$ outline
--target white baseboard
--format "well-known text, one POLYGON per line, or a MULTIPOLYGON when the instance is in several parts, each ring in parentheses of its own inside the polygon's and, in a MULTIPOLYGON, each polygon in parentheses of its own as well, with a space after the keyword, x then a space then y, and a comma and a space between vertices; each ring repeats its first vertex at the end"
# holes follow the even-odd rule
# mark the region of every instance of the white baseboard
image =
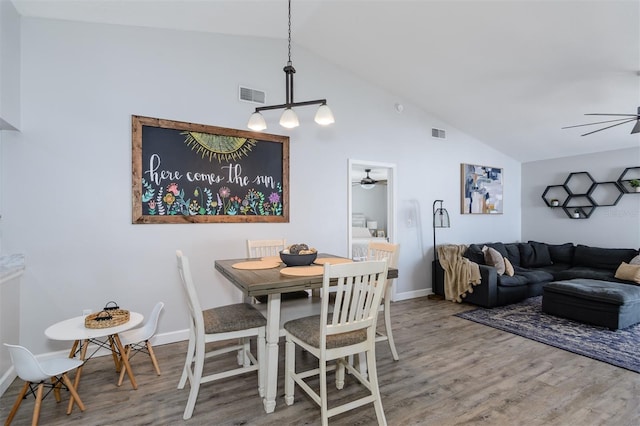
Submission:
POLYGON ((433 294, 432 289, 422 289, 418 290, 400 293, 396 293, 394 298, 393 301, 398 301, 405 300, 422 297, 425 297, 431 294, 433 294))
POLYGON ((0 396, 2 396, 7 389, 13 382, 17 376, 14 368, 12 364, 9 368, 3 375, 0 379, 0 396))

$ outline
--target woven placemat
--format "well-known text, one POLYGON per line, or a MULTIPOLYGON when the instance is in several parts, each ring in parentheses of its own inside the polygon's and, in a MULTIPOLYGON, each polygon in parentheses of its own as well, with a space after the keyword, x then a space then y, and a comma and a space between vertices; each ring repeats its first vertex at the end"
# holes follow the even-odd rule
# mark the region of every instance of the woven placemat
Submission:
POLYGON ((353 263, 353 259, 344 258, 318 258, 313 262, 318 265, 331 264, 353 263))
POLYGON ((280 266, 280 262, 266 261, 259 260, 261 261, 249 261, 236 263, 231 266, 235 269, 249 270, 268 269, 275 268, 280 266))
POLYGON ((311 265, 307 266, 286 267, 280 270, 280 274, 287 276, 312 276, 323 275, 325 269, 321 266, 315 265, 311 265))

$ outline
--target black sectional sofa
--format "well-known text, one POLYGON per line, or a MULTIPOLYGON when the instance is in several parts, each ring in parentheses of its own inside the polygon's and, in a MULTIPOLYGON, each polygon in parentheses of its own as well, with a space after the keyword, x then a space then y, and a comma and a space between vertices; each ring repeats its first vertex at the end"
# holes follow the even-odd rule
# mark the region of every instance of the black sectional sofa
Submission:
MULTIPOLYGON (((534 296, 542 295, 544 285, 550 282, 583 278, 639 285, 635 282, 616 279, 614 274, 622 262, 629 262, 640 253, 638 249, 602 248, 570 243, 556 245, 533 241, 525 243, 503 243, 499 242, 469 245, 464 256, 479 265, 482 279, 480 284, 473 287, 473 292, 466 295, 464 301, 488 308, 515 303, 534 296), (485 245, 496 250, 512 264, 514 271, 514 276, 499 275, 495 267, 486 265, 482 249, 485 245)), ((435 272, 434 290, 436 294, 444 295, 443 277, 444 272, 438 263, 435 272)))

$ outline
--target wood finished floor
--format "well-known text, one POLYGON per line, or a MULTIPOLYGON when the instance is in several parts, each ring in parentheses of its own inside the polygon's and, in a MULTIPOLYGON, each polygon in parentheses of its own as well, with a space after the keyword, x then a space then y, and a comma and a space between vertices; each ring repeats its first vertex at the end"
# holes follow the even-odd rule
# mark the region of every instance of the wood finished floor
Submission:
MULTIPOLYGON (((640 375, 626 370, 452 316, 455 313, 474 308, 470 305, 421 298, 392 304, 392 316, 400 361, 394 362, 386 342, 377 343, 378 370, 385 414, 389 425, 600 425, 635 426, 640 424, 640 375)), ((202 385, 192 419, 183 422, 182 415, 189 390, 176 388, 184 361, 185 342, 155 347, 163 375, 156 376, 146 354, 139 354, 131 360, 139 387, 133 391, 127 379, 121 388, 116 387, 117 376, 110 356, 93 359, 85 366, 79 392, 87 408, 82 414, 75 406, 72 415, 65 414, 68 395, 63 391, 63 402, 57 405, 52 394, 43 401, 40 425, 319 425, 319 408, 297 388, 294 406, 286 406, 283 399, 283 385, 280 379, 276 411, 266 416, 257 393, 257 380, 254 374, 202 385)), ((330 425, 370 425, 376 423, 374 408, 368 405, 330 419, 330 425)), ((5 420, 21 386, 18 378, 0 399, 0 417, 5 420)), ((349 375, 342 391, 329 387, 332 402, 362 391, 349 375)), ((30 398, 23 402, 12 425, 30 424, 34 401, 30 398)), ((233 357, 209 363, 214 369, 235 366, 233 357)), ((314 358, 300 352, 298 365, 308 363, 314 358)), ((278 372, 282 378, 283 355, 278 372)))

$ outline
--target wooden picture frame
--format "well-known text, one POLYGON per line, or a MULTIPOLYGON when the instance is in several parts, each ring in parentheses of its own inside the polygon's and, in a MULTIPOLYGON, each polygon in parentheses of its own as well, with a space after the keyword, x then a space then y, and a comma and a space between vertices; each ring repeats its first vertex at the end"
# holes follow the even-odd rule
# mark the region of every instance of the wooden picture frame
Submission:
POLYGON ((461 214, 502 214, 504 205, 503 202, 503 169, 494 167, 469 164, 461 164, 461 214))
POLYGON ((289 222, 289 137, 198 124, 132 115, 132 224, 195 223, 289 222))

